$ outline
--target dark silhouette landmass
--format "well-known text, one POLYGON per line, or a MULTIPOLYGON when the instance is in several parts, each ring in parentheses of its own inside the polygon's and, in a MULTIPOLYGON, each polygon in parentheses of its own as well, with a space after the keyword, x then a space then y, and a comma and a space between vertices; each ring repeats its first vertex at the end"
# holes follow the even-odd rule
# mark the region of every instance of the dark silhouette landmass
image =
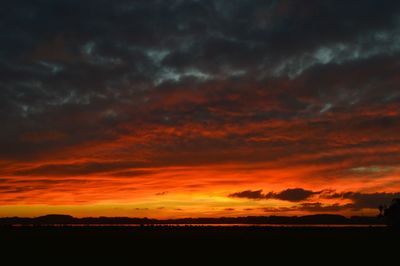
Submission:
POLYGON ((2 257, 18 252, 19 256, 11 256, 16 264, 26 257, 30 261, 42 261, 48 259, 52 262, 61 260, 74 265, 83 260, 89 260, 92 266, 96 260, 102 263, 109 261, 111 265, 125 264, 126 261, 145 261, 149 264, 163 265, 180 261, 187 265, 198 264, 209 265, 219 259, 223 265, 237 264, 238 259, 244 260, 246 265, 255 262, 277 260, 282 264, 295 260, 297 265, 314 260, 319 264, 326 261, 342 265, 350 258, 355 258, 359 265, 362 258, 370 261, 373 255, 380 261, 375 265, 383 265, 384 260, 392 261, 397 255, 398 246, 393 244, 400 238, 400 230, 395 230, 390 226, 372 226, 386 223, 389 214, 399 209, 392 207, 382 208, 381 215, 374 217, 357 216, 351 217, 325 214, 287 217, 283 216, 263 216, 171 219, 165 220, 142 218, 116 217, 96 217, 78 218, 68 215, 47 215, 34 218, 22 218, 18 217, 0 218, 0 242, 5 244, 2 249, 2 257), (296 224, 300 226, 268 226, 268 224, 296 224), (236 224, 249 224, 243 227, 232 226, 236 224), (122 226, 126 224, 134 224, 139 226, 122 226), (207 226, 207 224, 219 224, 219 226, 207 226), (311 224, 328 226, 305 226, 311 224), (350 225, 368 225, 354 227, 350 225), (324 258, 323 262, 315 259, 324 258))
POLYGON ((161 220, 159 219, 120 217, 94 217, 78 218, 68 215, 53 214, 32 218, 10 217, 0 218, 0 225, 75 225, 120 225, 124 224, 141 225, 173 225, 177 224, 181 225, 214 224, 248 224, 261 225, 276 224, 287 225, 291 224, 332 225, 377 225, 384 224, 386 221, 379 216, 375 217, 360 216, 346 217, 341 215, 325 214, 321 214, 301 216, 257 216, 235 217, 205 218, 192 218, 170 219, 161 220))
POLYGON ((399 228, 400 228, 400 198, 396 198, 392 200, 392 202, 389 207, 383 206, 379 206, 380 215, 378 215, 385 218, 387 223, 390 227, 399 228))
POLYGON ((180 265, 175 262, 187 265, 254 265, 268 265, 277 260, 280 265, 323 265, 327 264, 338 265, 347 265, 350 259, 355 259, 357 265, 370 265, 361 263, 362 259, 369 262, 373 259, 377 260, 376 265, 389 265, 398 260, 398 245, 392 244, 397 242, 400 236, 400 230, 393 230, 387 226, 346 227, 279 227, 257 226, 238 227, 228 226, 108 226, 0 226, 1 255, 4 262, 9 256, 13 265, 22 265, 23 259, 28 261, 27 265, 44 265, 42 261, 49 261, 53 265, 61 264, 72 265, 79 265, 87 259, 89 265, 96 265, 96 261, 102 265, 107 262, 111 265, 180 265), (237 264, 239 259, 244 264, 237 264), (137 263, 143 261, 147 263, 137 263))
POLYGON ((253 263, 277 261, 282 265, 295 260, 296 265, 303 264, 307 265, 311 261, 324 264, 328 261, 337 265, 347 264, 349 258, 356 259, 358 266, 363 258, 369 262, 375 259, 377 265, 385 265, 384 261, 397 261, 398 245, 393 245, 400 237, 400 230, 395 230, 395 224, 399 221, 400 201, 395 199, 389 207, 381 206, 379 215, 373 217, 359 216, 347 217, 339 215, 323 214, 300 216, 258 216, 236 217, 168 219, 164 220, 144 218, 116 217, 94 217, 78 218, 68 215, 53 214, 32 218, 10 217, 0 219, 0 243, 4 244, 2 248, 3 261, 8 254, 16 265, 26 259, 30 262, 37 261, 41 263, 47 259, 52 263, 60 261, 75 265, 83 260, 88 260, 92 266, 97 261, 103 263, 107 261, 112 265, 116 265, 144 261, 151 265, 168 265, 178 261, 188 265, 198 264, 209 265, 217 261, 222 261, 221 265, 236 265, 239 259, 244 261, 244 266, 253 263), (234 226, 238 224, 246 224, 249 226, 234 226), (281 224, 277 227, 267 225, 281 224), (325 226, 307 226, 309 225, 327 225, 325 226), (386 224, 390 226, 373 226, 386 224), (296 224, 300 226, 283 226, 296 224), (132 224, 137 226, 123 226, 132 224), (220 226, 206 226, 215 224, 220 226), (15 256, 16 251, 19 255, 15 256))

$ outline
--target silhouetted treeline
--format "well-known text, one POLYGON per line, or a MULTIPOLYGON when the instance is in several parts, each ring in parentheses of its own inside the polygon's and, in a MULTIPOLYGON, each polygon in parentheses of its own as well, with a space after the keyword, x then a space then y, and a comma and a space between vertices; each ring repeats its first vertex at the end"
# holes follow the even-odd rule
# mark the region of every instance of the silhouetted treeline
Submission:
POLYGON ((236 217, 204 218, 194 218, 168 219, 164 220, 144 218, 114 217, 96 217, 76 218, 69 215, 59 215, 53 214, 32 218, 10 217, 4 218, 0 218, 0 225, 66 225, 70 224, 97 225, 103 224, 116 225, 120 224, 145 225, 183 224, 284 224, 334 224, 345 225, 360 224, 365 225, 380 224, 384 224, 385 220, 378 217, 356 216, 348 218, 344 216, 338 215, 322 214, 302 216, 258 216, 236 217))
POLYGON ((392 202, 389 207, 383 206, 379 206, 380 216, 381 216, 385 218, 388 225, 392 227, 400 228, 400 198, 396 198, 392 200, 392 202))

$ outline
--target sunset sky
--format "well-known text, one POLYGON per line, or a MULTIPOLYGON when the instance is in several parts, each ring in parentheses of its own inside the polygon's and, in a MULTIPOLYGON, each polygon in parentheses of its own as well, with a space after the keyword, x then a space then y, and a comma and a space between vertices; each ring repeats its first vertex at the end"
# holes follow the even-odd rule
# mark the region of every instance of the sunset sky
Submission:
POLYGON ((389 204, 392 198, 400 196, 400 0, 356 0, 142 0, 6 0, 0 11, 0 216, 35 216, 52 213, 59 213, 77 216, 121 216, 162 218, 264 215, 297 215, 321 213, 335 213, 347 215, 376 215, 379 204, 389 204))

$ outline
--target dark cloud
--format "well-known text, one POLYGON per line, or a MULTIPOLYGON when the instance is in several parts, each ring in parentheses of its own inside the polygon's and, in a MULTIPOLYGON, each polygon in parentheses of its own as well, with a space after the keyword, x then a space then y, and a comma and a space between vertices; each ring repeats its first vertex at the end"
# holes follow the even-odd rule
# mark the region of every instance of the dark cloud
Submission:
MULTIPOLYGON (((0 118, 4 127, 0 133, 0 158, 12 158, 20 160, 29 160, 96 139, 105 141, 114 139, 121 135, 126 124, 144 125, 167 124, 177 128, 189 120, 199 124, 247 123, 277 119, 294 119, 300 115, 312 116, 331 111, 355 112, 358 107, 374 101, 377 106, 396 101, 397 82, 393 78, 397 73, 398 40, 393 37, 398 28, 397 19, 400 6, 397 1, 380 2, 376 1, 309 1, 305 4, 294 1, 147 1, 135 2, 124 0, 118 2, 74 1, 9 1, 2 14, 4 35, 1 44, 0 66, 1 79, 0 118), (47 136, 51 131, 65 137, 49 143, 44 136, 31 144, 25 140, 27 135, 47 136)), ((376 127, 388 119, 383 117, 376 121, 360 122, 359 127, 376 127)), ((233 148, 243 141, 243 136, 231 137, 224 145, 233 148)), ((287 144, 281 137, 281 142, 263 143, 266 147, 287 144)), ((204 137, 192 142, 196 149, 204 144, 204 137)), ((323 128, 336 130, 335 123, 327 121, 323 128)), ((179 150, 187 146, 177 141, 171 144, 179 150)), ((206 147, 213 147, 216 143, 209 143, 206 147)), ((396 127, 395 120, 389 127, 396 127)))
POLYGON ((299 188, 295 188, 293 189, 287 189, 278 193, 271 192, 265 195, 267 196, 265 196, 268 200, 268 198, 284 200, 284 201, 297 202, 306 200, 312 196, 318 194, 322 193, 320 192, 316 192, 299 188))
POLYGON ((250 190, 247 190, 245 191, 233 193, 227 196, 231 197, 242 198, 252 199, 256 200, 265 199, 265 195, 263 193, 262 195, 262 190, 258 190, 254 191, 250 190))
POLYGON ((233 193, 227 196, 232 197, 254 199, 258 200, 261 199, 276 199, 293 202, 297 202, 306 200, 312 196, 318 194, 322 193, 320 192, 316 192, 299 188, 295 188, 291 189, 287 189, 282 191, 278 193, 272 192, 265 194, 262 193, 262 190, 254 190, 256 191, 249 190, 233 193))
POLYGON ((381 205, 389 205, 394 198, 400 197, 400 192, 394 193, 381 192, 375 193, 371 193, 349 192, 345 192, 343 193, 336 193, 325 195, 324 196, 328 198, 335 199, 347 199, 353 202, 352 207, 355 209, 371 208, 374 209, 381 205))
MULTIPOLYGON (((228 194, 229 197, 250 199, 255 200, 277 199, 285 201, 296 202, 300 202, 300 206, 295 206, 292 210, 300 210, 320 212, 329 211, 336 212, 350 209, 354 210, 367 209, 375 209, 381 205, 389 205, 392 199, 400 197, 400 192, 393 193, 383 192, 372 193, 350 192, 346 192, 338 193, 333 190, 327 190, 315 191, 298 188, 293 189, 287 189, 280 192, 279 193, 271 192, 265 194, 260 190, 256 190, 254 191, 250 190, 228 194), (309 202, 310 198, 315 196, 316 199, 332 199, 349 200, 352 202, 341 204, 337 203, 331 204, 324 204, 320 202, 309 202)), ((266 207, 265 211, 280 210, 275 208, 270 209, 266 207)), ((289 211, 286 208, 279 211, 289 211)))
POLYGON ((148 208, 135 208, 136 211, 147 211, 150 209, 148 208))

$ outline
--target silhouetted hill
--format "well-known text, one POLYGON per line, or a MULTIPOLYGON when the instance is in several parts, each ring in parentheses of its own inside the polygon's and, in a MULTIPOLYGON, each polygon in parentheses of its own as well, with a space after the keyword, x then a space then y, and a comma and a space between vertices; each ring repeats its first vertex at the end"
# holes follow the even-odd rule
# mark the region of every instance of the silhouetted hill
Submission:
POLYGON ((58 224, 61 223, 73 223, 77 220, 73 216, 67 215, 50 214, 48 215, 42 216, 34 218, 33 219, 35 223, 58 224))
POLYGON ((117 217, 94 217, 76 218, 69 215, 64 215, 53 214, 32 218, 11 217, 0 218, 0 225, 69 225, 67 224, 97 225, 101 224, 108 225, 120 225, 124 224, 141 225, 192 224, 284 224, 322 224, 331 225, 336 224, 341 225, 364 224, 362 225, 377 224, 385 224, 384 220, 378 217, 374 217, 356 216, 348 218, 340 215, 323 214, 300 216, 258 216, 236 217, 204 218, 194 218, 168 219, 164 220, 143 218, 117 217))
POLYGON ((352 220, 340 215, 318 214, 316 215, 310 215, 298 217, 297 219, 299 223, 310 224, 345 224, 352 220))

